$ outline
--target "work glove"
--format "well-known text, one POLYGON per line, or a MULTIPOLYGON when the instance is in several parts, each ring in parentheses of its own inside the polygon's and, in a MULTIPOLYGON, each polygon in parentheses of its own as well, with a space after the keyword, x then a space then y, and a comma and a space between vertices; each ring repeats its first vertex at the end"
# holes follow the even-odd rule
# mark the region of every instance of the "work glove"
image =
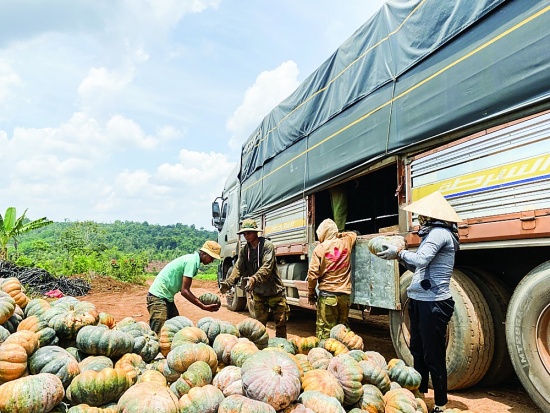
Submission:
POLYGON ((249 277, 248 280, 247 284, 245 287, 245 291, 248 292, 252 292, 254 286, 256 282, 256 279, 253 277, 249 277))
POLYGON ((316 305, 317 297, 317 295, 315 294, 309 294, 308 297, 308 304, 311 305, 316 305))
POLYGON ((395 246, 390 244, 385 243, 381 246, 385 249, 377 254, 377 256, 383 259, 390 260, 397 259, 400 250, 399 248, 395 246))
POLYGON ((223 295, 224 294, 225 294, 231 289, 232 285, 231 285, 226 281, 222 281, 224 282, 220 282, 219 293, 223 295))

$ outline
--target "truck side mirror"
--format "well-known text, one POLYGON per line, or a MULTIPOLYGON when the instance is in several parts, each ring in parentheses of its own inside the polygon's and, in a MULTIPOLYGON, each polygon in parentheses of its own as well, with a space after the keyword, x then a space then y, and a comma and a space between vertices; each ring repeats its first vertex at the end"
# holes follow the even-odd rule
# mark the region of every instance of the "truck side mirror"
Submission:
POLYGON ((220 217, 220 207, 218 203, 219 202, 214 201, 212 204, 212 216, 214 220, 215 220, 220 217))
POLYGON ((228 212, 228 206, 230 206, 226 203, 224 203, 222 209, 221 216, 222 220, 225 220, 227 218, 228 212))

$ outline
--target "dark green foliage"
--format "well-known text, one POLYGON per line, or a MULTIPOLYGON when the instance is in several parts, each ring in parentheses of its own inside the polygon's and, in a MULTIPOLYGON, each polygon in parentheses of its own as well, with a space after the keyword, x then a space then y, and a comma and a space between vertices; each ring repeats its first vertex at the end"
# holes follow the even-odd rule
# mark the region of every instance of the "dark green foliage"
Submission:
MULTIPOLYGON (((178 223, 165 226, 125 221, 118 221, 108 224, 90 221, 80 222, 66 222, 55 223, 20 236, 17 253, 10 257, 17 265, 43 268, 53 275, 94 274, 108 275, 126 281, 136 281, 143 278, 148 264, 152 261, 168 262, 182 255, 196 251, 207 240, 216 240, 217 232, 178 223)), ((204 269, 208 272, 215 272, 216 262, 204 269)))

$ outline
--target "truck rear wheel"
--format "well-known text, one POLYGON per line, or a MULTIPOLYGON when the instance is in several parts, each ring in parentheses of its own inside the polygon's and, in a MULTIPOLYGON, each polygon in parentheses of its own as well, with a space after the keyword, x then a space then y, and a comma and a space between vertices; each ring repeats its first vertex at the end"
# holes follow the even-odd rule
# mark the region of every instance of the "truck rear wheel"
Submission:
POLYGON ((506 332, 509 353, 517 376, 532 399, 542 411, 550 412, 550 388, 548 384, 550 380, 550 260, 529 272, 516 288, 511 298, 507 313, 506 332))
POLYGON ((514 371, 508 351, 505 328, 506 314, 511 295, 511 293, 504 283, 493 274, 477 268, 469 267, 459 268, 463 272, 475 283, 482 293, 489 306, 493 319, 495 335, 494 336, 494 354, 488 371, 478 385, 485 386, 492 386, 500 383, 510 377, 514 371))
MULTIPOLYGON (((246 297, 238 297, 237 295, 236 286, 234 286, 226 293, 226 301, 228 309, 235 312, 244 310, 246 307, 246 297)), ((226 277, 232 273, 233 267, 230 267, 226 273, 226 277)))
MULTIPOLYGON (((454 313, 448 326, 447 357, 448 391, 471 387, 480 381, 486 374, 493 356, 493 345, 491 341, 494 334, 493 321, 489 311, 489 307, 482 294, 475 284, 463 273, 455 268, 451 282, 451 291, 455 304, 454 313)), ((407 289, 410 284, 413 274, 407 270, 400 279, 401 311, 390 311, 390 332, 393 344, 398 357, 404 360, 408 365, 413 365, 413 358, 409 349, 410 338, 407 289)))

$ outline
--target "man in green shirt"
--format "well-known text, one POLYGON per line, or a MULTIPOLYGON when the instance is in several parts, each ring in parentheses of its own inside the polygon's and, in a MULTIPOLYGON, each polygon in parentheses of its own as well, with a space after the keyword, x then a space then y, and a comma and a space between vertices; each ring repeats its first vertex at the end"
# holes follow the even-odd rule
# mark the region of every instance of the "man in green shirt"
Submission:
POLYGON ((204 310, 214 312, 219 310, 219 304, 214 304, 206 305, 199 301, 197 297, 192 293, 190 288, 192 283, 193 277, 197 274, 200 264, 210 264, 215 259, 220 259, 221 248, 219 244, 213 241, 206 241, 199 251, 179 257, 167 264, 156 277, 149 290, 147 297, 147 306, 150 316, 149 324, 152 330, 159 335, 164 322, 169 319, 179 315, 178 310, 174 302, 174 297, 178 292, 191 303, 204 310))

